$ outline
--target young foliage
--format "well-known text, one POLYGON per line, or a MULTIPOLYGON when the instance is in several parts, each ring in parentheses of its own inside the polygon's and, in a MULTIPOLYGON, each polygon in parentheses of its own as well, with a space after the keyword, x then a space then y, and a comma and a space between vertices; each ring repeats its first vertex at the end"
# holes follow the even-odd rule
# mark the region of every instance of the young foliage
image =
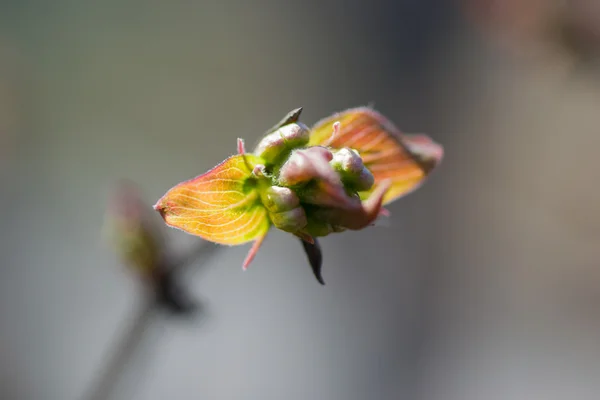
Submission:
MULTIPOLYGON (((402 134, 394 124, 375 110, 365 107, 359 107, 335 114, 318 122, 313 128, 309 145, 324 145, 335 149, 350 148, 356 150, 362 159, 365 166, 373 175, 376 183, 387 179, 391 179, 392 185, 384 197, 384 204, 388 204, 397 199, 417 189, 424 181, 427 176, 440 162, 443 156, 443 150, 442 146, 434 142, 426 135, 410 135, 402 134), (333 136, 331 133, 331 126, 339 122, 339 127, 333 136)), ((364 200, 370 196, 373 190, 364 190, 358 193, 364 200)))
POLYGON ((257 180, 252 173, 254 166, 263 160, 251 155, 233 155, 206 173, 195 178, 180 183, 168 191, 153 207, 160 212, 167 225, 216 243, 227 245, 238 245, 252 241, 266 234, 270 226, 265 207, 261 203, 257 180))
POLYGON ((311 129, 298 121, 302 108, 291 111, 277 124, 269 130, 251 155, 246 152, 242 140, 238 138, 238 154, 230 157, 205 174, 178 184, 168 191, 154 206, 168 225, 213 242, 226 245, 238 245, 253 241, 253 246, 243 265, 246 269, 272 226, 301 238, 316 277, 323 284, 320 272, 322 257, 316 238, 349 230, 361 230, 372 224, 380 214, 389 214, 381 207, 417 189, 443 158, 443 148, 425 135, 405 135, 381 114, 369 108, 361 107, 338 113, 320 121, 311 129))

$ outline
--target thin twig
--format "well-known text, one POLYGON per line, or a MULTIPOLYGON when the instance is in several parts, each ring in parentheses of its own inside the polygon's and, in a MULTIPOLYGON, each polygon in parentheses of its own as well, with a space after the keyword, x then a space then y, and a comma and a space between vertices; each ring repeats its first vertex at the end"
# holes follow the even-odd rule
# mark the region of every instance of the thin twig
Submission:
MULTIPOLYGON (((121 378, 125 373, 128 365, 137 352, 147 330, 152 322, 154 316, 160 307, 156 297, 148 296, 137 311, 131 323, 117 341, 112 350, 105 366, 100 372, 97 379, 83 398, 85 400, 106 400, 110 399, 121 378)), ((214 255, 220 247, 207 242, 203 242, 185 256, 174 262, 171 272, 179 276, 185 268, 189 268, 193 265, 206 265, 210 257, 214 255)))
POLYGON ((144 333, 152 321, 153 316, 157 309, 153 298, 147 298, 136 312, 136 315, 114 346, 107 363, 101 372, 97 375, 98 379, 94 382, 89 392, 82 398, 88 400, 105 400, 110 399, 119 382, 119 378, 124 374, 126 366, 133 357, 142 341, 144 333))

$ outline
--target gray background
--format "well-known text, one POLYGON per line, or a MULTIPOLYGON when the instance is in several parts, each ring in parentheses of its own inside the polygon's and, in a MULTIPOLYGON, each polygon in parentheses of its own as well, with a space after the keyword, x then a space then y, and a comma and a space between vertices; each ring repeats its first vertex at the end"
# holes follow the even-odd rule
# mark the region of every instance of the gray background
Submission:
MULTIPOLYGON (((273 231, 247 273, 240 268, 248 246, 229 248, 217 254, 202 271, 190 270, 188 281, 195 294, 206 301, 207 317, 189 321, 155 318, 144 333, 142 347, 114 397, 126 399, 422 399, 426 400, 563 399, 597 399, 600 388, 600 301, 599 190, 596 182, 600 91, 595 81, 563 81, 548 65, 515 65, 484 41, 451 4, 440 1, 202 1, 29 1, 3 1, 0 6, 0 95, 2 140, 0 204, 4 212, 0 233, 0 399, 78 400, 96 377, 117 336, 124 331, 139 307, 136 286, 100 236, 109 187, 122 176, 139 183, 151 205, 173 184, 203 172, 233 153, 237 136, 254 145, 262 133, 292 108, 304 106, 303 121, 309 124, 335 111, 372 102, 406 132, 426 132, 446 147, 445 161, 422 189, 389 207, 393 215, 386 226, 324 238, 326 287, 316 284, 297 239, 273 231)), ((169 229, 172 246, 183 251, 194 246, 196 239, 169 229)))

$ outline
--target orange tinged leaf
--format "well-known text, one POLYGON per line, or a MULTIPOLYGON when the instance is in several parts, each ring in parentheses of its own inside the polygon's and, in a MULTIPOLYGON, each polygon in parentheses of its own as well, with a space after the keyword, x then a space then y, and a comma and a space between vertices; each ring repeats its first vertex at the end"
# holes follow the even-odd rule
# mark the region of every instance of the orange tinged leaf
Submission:
POLYGON ((177 185, 168 191, 157 203, 154 207, 162 216, 167 225, 216 243, 227 245, 237 245, 260 239, 265 236, 270 226, 266 210, 261 203, 255 180, 252 174, 253 167, 263 162, 260 158, 250 154, 238 154, 227 159, 206 173, 177 185))
POLYGON ((351 109, 335 114, 320 121, 313 126, 309 146, 319 145, 328 146, 337 149, 349 147, 358 151, 363 159, 364 164, 371 172, 375 179, 375 184, 371 190, 359 193, 362 199, 368 198, 376 187, 388 178, 392 184, 383 199, 383 204, 387 204, 417 189, 422 184, 429 173, 441 162, 443 155, 443 150, 442 146, 434 142, 426 135, 405 135, 390 121, 375 110, 365 107, 351 109))

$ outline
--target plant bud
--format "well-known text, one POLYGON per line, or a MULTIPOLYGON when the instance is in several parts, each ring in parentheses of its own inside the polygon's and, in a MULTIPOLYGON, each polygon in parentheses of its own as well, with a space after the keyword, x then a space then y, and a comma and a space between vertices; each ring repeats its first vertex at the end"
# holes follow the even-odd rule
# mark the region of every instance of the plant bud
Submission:
POLYGON ((275 163, 281 156, 295 148, 301 147, 307 145, 309 141, 310 135, 308 127, 301 123, 295 122, 281 127, 274 132, 267 135, 260 141, 254 153, 265 160, 268 163, 275 163))
POLYGON ((305 149, 295 150, 281 168, 279 178, 280 183, 284 186, 294 186, 306 183, 313 179, 320 179, 328 181, 332 183, 337 182, 341 182, 338 176, 329 164, 333 157, 330 151, 323 147, 316 146, 305 149))
POLYGON ((275 227, 281 230, 294 233, 303 229, 307 224, 307 220, 306 215, 304 210, 300 205, 292 210, 280 212, 272 213, 268 213, 271 221, 275 227))
POLYGON ((300 205, 300 201, 297 195, 289 188, 276 186, 272 186, 265 190, 262 196, 262 201, 264 205, 270 212, 275 213, 292 210, 300 205))
POLYGON ((112 194, 109 205, 104 233, 111 241, 123 262, 145 276, 153 273, 162 261, 163 251, 163 244, 161 236, 150 221, 149 208, 142 202, 140 190, 131 182, 123 180, 112 194))
POLYGON ((357 191, 365 191, 371 189, 374 184, 375 179, 372 173, 364 166, 362 170, 357 176, 348 178, 356 178, 354 179, 348 179, 348 183, 351 187, 357 191))
POLYGON ((364 166, 363 161, 358 152, 352 149, 344 148, 336 152, 333 157, 331 164, 336 171, 338 171, 345 186, 349 189, 357 191, 363 191, 368 190, 374 185, 374 177, 370 171, 364 166))
POLYGON ((331 162, 332 166, 337 170, 342 172, 346 172, 351 174, 355 174, 360 173, 364 166, 362 159, 358 153, 349 148, 342 148, 333 154, 333 158, 331 162))

